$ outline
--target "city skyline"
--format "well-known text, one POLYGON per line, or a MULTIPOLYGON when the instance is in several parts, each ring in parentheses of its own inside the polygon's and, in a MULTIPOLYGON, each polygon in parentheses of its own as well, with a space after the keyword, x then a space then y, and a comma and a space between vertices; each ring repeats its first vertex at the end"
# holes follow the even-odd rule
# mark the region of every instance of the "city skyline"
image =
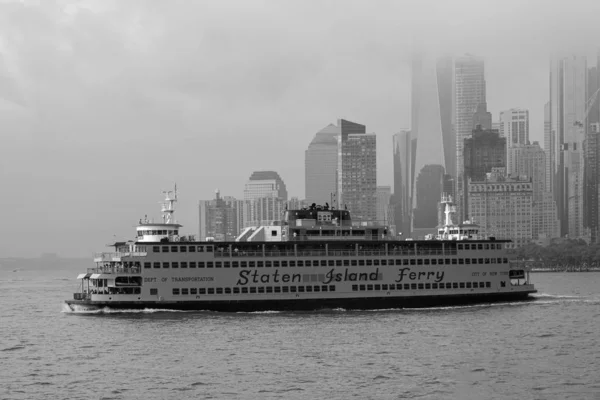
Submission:
POLYGON ((410 126, 410 65, 413 37, 419 36, 456 56, 470 52, 485 59, 488 109, 496 119, 499 111, 516 107, 527 108, 531 114, 530 139, 543 141, 543 106, 548 100, 548 58, 555 50, 594 53, 598 28, 591 17, 551 4, 544 7, 507 1, 482 18, 468 1, 439 5, 432 14, 425 4, 388 3, 373 7, 357 2, 343 3, 347 11, 339 14, 340 3, 322 4, 317 14, 309 5, 265 3, 269 11, 240 2, 191 4, 183 6, 88 2, 85 7, 66 7, 48 2, 33 4, 3 2, 0 6, 0 168, 4 195, 0 204, 8 213, 5 223, 9 228, 1 237, 0 256, 19 256, 44 252, 87 256, 111 239, 131 237, 131 225, 145 214, 155 215, 156 195, 178 183, 180 194, 177 216, 187 232, 196 232, 197 200, 211 198, 216 188, 239 198, 249 170, 277 170, 293 196, 303 197, 303 151, 323 122, 338 118, 360 121, 377 133, 378 185, 392 184, 392 135, 410 126), (513 7, 520 7, 509 27, 500 25, 489 31, 489 21, 498 19, 513 7), (33 248, 21 239, 34 233, 45 240, 33 248), (574 27, 568 35, 553 28, 559 20, 563 28, 574 27))

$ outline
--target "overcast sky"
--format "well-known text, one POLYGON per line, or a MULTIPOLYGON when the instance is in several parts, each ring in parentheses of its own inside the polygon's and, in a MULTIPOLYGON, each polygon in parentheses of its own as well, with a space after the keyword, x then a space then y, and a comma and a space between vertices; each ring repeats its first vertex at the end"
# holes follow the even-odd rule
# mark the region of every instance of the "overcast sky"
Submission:
POLYGON ((283 178, 291 196, 304 197, 304 152, 315 132, 342 117, 362 124, 378 135, 378 185, 392 185, 392 134, 410 126, 410 68, 412 42, 424 42, 429 53, 478 54, 486 59, 488 108, 497 120, 499 111, 517 106, 530 109, 532 140, 543 140, 543 105, 548 99, 548 58, 553 51, 576 52, 590 54, 589 65, 595 65, 595 51, 600 45, 600 1, 492 1, 470 0, 436 1, 195 1, 109 0, 72 2, 54 0, 0 1, 0 209, 2 213, 0 256, 36 256, 45 251, 67 256, 88 256, 114 239, 132 238, 136 221, 145 214, 157 218, 161 191, 178 184, 180 199, 178 217, 188 233, 197 233, 197 200, 213 198, 216 187, 225 195, 241 196, 245 182, 253 170, 276 170, 283 178))

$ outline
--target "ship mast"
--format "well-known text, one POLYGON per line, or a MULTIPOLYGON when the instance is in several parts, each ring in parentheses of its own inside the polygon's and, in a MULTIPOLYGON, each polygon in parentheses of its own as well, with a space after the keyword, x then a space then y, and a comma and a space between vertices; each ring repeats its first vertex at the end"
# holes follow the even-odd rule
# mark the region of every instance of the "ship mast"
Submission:
POLYGON ((173 218, 173 214, 175 211, 174 204, 177 200, 177 188, 175 183, 174 191, 162 191, 163 194, 165 194, 165 199, 162 205, 161 209, 162 213, 163 223, 168 224, 176 223, 173 218))

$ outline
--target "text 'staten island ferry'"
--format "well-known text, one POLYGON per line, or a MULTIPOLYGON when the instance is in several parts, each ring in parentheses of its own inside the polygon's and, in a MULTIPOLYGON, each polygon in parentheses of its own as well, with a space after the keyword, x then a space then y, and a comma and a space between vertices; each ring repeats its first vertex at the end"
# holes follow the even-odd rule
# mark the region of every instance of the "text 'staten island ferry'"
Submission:
POLYGON ((348 211, 318 206, 297 210, 286 210, 283 220, 272 225, 245 229, 234 242, 199 242, 179 234, 180 226, 173 218, 177 192, 167 192, 162 208, 163 223, 140 221, 135 241, 114 243, 115 252, 97 254, 94 260, 97 265, 76 277, 81 281, 80 290, 66 303, 72 311, 91 311, 105 308, 118 309, 163 309, 231 311, 282 310, 311 310, 329 308, 360 309, 443 306, 487 302, 521 300, 536 292, 529 280, 529 272, 510 265, 506 246, 510 241, 479 237, 476 224, 452 224, 450 199, 445 199, 445 224, 425 240, 392 240, 386 227, 352 221, 348 211))

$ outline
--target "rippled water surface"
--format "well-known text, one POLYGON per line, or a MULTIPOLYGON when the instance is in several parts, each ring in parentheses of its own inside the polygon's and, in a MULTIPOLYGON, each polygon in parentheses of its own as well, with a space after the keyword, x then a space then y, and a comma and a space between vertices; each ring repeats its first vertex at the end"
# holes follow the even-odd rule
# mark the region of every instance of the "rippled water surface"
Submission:
POLYGON ((251 313, 173 312, 157 311, 80 314, 63 312, 61 302, 76 289, 76 272, 0 271, 0 399, 58 398, 143 399, 189 398, 376 399, 600 399, 600 273, 532 274, 539 293, 532 302, 418 310, 405 310, 251 313))

